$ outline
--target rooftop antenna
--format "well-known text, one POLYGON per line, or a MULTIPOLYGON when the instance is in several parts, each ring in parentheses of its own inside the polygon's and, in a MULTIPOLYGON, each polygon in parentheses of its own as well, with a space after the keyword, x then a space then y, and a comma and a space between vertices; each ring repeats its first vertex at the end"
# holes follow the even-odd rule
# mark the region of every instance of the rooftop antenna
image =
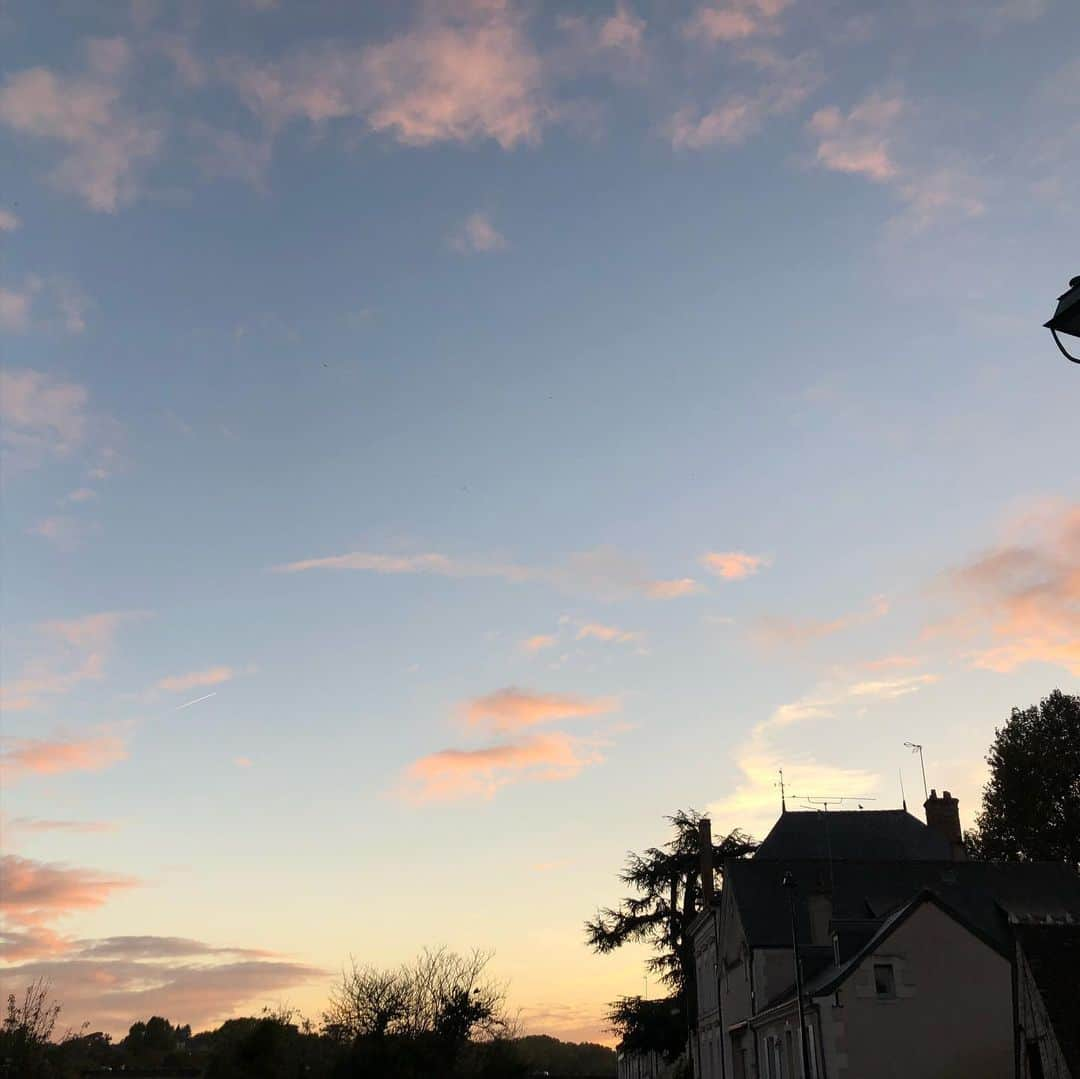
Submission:
POLYGON ((923 745, 911 742, 905 742, 904 745, 919 756, 924 790, 924 801, 928 799, 928 792, 926 780, 923 753, 923 745))
POLYGON ((781 810, 782 814, 786 812, 785 793, 783 773, 782 768, 778 770, 779 776, 779 787, 781 795, 781 810))
POLYGON ((907 810, 906 801, 906 796, 904 790, 903 778, 902 773, 902 768, 898 768, 898 774, 902 797, 902 807, 905 812, 907 810))
POLYGON ((819 795, 809 796, 792 795, 794 799, 806 803, 808 807, 822 809, 827 812, 830 806, 839 806, 846 802, 854 802, 858 804, 868 801, 875 801, 877 797, 863 796, 823 796, 819 795))

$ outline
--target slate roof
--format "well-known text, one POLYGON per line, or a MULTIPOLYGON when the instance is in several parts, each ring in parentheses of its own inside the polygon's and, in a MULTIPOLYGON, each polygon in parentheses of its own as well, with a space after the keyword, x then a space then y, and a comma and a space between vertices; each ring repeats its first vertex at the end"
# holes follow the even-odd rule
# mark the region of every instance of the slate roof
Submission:
POLYGON ((725 862, 725 887, 730 890, 750 947, 791 947, 790 899, 781 882, 785 872, 792 872, 798 886, 797 914, 801 941, 810 942, 807 895, 831 893, 832 920, 859 928, 864 940, 869 922, 880 921, 913 899, 922 890, 932 891, 1006 955, 1011 955, 1012 944, 1007 919, 1080 917, 1080 875, 1062 863, 1001 864, 977 862, 841 860, 763 860, 756 858, 725 862))
POLYGON ((949 841, 903 809, 883 810, 787 811, 781 815, 754 855, 755 859, 821 858, 875 860, 951 860, 952 852, 949 841))
POLYGON ((1059 1044, 1072 1074, 1080 1076, 1080 973, 1080 925, 1033 925, 1019 924, 1014 930, 1041 995, 1059 1044))

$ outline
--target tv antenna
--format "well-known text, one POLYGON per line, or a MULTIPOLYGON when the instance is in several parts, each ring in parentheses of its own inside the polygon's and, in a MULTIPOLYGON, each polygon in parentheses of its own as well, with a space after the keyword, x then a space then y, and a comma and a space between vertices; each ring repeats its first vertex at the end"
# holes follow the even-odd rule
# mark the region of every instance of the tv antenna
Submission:
POLYGON ((876 801, 876 797, 864 796, 802 795, 793 795, 794 798, 813 808, 819 808, 827 813, 830 806, 840 806, 845 802, 855 802, 861 810, 863 802, 876 801))
POLYGON ((922 778, 924 789, 924 801, 928 799, 928 792, 926 780, 923 752, 923 745, 911 742, 905 742, 904 745, 919 756, 922 778))
POLYGON ((779 776, 779 781, 777 785, 779 788, 781 796, 781 809, 782 813, 786 812, 785 793, 783 770, 779 768, 778 772, 779 776))

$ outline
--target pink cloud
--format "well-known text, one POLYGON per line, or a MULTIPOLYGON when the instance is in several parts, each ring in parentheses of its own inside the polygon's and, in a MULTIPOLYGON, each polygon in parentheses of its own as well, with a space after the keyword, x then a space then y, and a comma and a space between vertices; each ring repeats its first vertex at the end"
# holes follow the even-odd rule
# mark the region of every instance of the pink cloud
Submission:
POLYGON ((0 287, 0 329, 12 332, 22 332, 29 328, 33 291, 29 289, 18 291, 0 287))
POLYGON ((100 734, 79 739, 5 738, 0 755, 0 772, 8 782, 30 775, 54 775, 77 771, 95 771, 104 769, 127 758, 126 746, 121 739, 109 734, 100 734))
POLYGON ((662 580, 647 582, 645 586, 645 592, 650 598, 659 599, 671 599, 684 597, 700 591, 700 585, 693 578, 679 578, 681 579, 662 580))
POLYGON ((576 636, 578 640, 589 639, 594 639, 606 642, 625 643, 641 642, 643 635, 640 631, 629 631, 613 626, 593 622, 581 625, 576 636))
POLYGON ((498 744, 478 749, 448 749, 420 758, 406 769, 403 793, 407 800, 419 803, 477 798, 490 799, 505 785, 517 782, 556 782, 571 779, 585 767, 603 759, 592 749, 583 749, 583 743, 560 732, 551 732, 515 742, 498 744))
POLYGON ((163 142, 163 133, 120 102, 129 49, 123 39, 92 39, 87 46, 88 71, 82 76, 63 76, 41 66, 10 74, 0 92, 0 121, 20 134, 57 141, 66 149, 51 177, 58 188, 78 194, 91 208, 111 213, 137 196, 141 168, 157 154, 163 142))
POLYGON ((816 111, 807 127, 818 139, 816 154, 817 162, 829 170, 861 175, 878 182, 888 181, 897 175, 898 169, 890 154, 890 143, 896 123, 906 108, 904 102, 897 97, 885 98, 878 95, 872 95, 845 114, 833 106, 816 111))
POLYGON ((522 641, 521 646, 523 650, 532 653, 556 646, 557 639, 554 635, 537 634, 522 641))
POLYGON ((465 710, 466 721, 472 727, 484 727, 499 731, 512 731, 560 720, 584 718, 607 714, 617 710, 619 705, 615 698, 590 698, 554 693, 540 693, 511 687, 471 700, 465 710))
POLYGON ((1017 536, 944 575, 943 584, 954 605, 945 626, 930 627, 929 632, 957 632, 976 643, 968 658, 973 666, 1004 673, 1030 663, 1049 663, 1080 676, 1080 504, 1060 502, 1044 506, 1013 526, 1017 536))
POLYGON ((879 619, 888 614, 890 606, 886 598, 879 596, 873 599, 868 609, 849 613, 830 619, 798 619, 780 616, 765 616, 757 620, 752 631, 753 637, 759 644, 770 647, 801 647, 815 641, 879 619))
POLYGON ((29 960, 5 969, 5 980, 12 985, 28 984, 41 977, 47 980, 70 1022, 86 1021, 91 1028, 119 1036, 126 1032, 134 1017, 158 1014, 183 1017, 197 1027, 210 1027, 239 1014, 253 1014, 260 1005, 279 996, 285 990, 332 975, 329 971, 258 949, 219 947, 184 938, 143 936, 74 941, 37 928, 3 934, 0 950, 8 961, 29 960))
POLYGON ((18 451, 39 456, 63 456, 82 445, 88 428, 87 404, 88 392, 82 385, 57 380, 51 375, 29 369, 10 368, 0 372, 0 419, 4 427, 3 440, 8 451, 18 451))
POLYGON ((20 220, 14 212, 0 208, 0 232, 9 232, 17 230, 20 224, 20 220))
POLYGON ((104 675, 105 664, 120 624, 143 616, 141 612, 113 611, 89 615, 74 619, 45 622, 36 627, 46 643, 46 655, 27 664, 21 677, 5 685, 0 692, 0 698, 6 710, 24 710, 39 707, 46 696, 67 693, 76 685, 88 680, 100 680, 104 675))
POLYGON ((32 817, 19 817, 11 820, 11 827, 22 831, 35 832, 61 832, 90 834, 108 832, 116 829, 116 822, 88 820, 84 821, 36 818, 32 817))
POLYGON ((114 892, 129 889, 140 883, 132 877, 111 876, 91 870, 54 863, 39 862, 16 855, 4 855, 0 860, 4 884, 0 897, 0 910, 14 924, 24 926, 38 926, 77 911, 93 909, 103 905, 114 892))
POLYGON ((770 559, 764 556, 754 555, 739 551, 730 551, 726 552, 709 552, 702 556, 702 564, 713 574, 725 580, 740 580, 755 574, 762 568, 770 565, 770 559))
POLYGON ((401 143, 418 146, 447 141, 460 142, 491 139, 505 148, 537 141, 551 114, 543 93, 541 62, 525 35, 522 19, 510 4, 491 0, 455 0, 424 5, 419 19, 405 31, 384 42, 356 50, 332 44, 294 56, 283 64, 258 66, 239 62, 230 64, 227 75, 250 106, 275 126, 299 117, 316 124, 344 118, 362 118, 373 131, 388 133, 401 143))
POLYGON ((274 567, 275 572, 296 573, 317 570, 345 570, 391 574, 425 574, 458 579, 473 578, 493 578, 516 584, 532 582, 547 584, 567 592, 585 592, 607 599, 620 599, 634 595, 663 600, 689 595, 700 590, 699 584, 691 578, 660 580, 650 577, 636 560, 609 545, 571 554, 562 564, 548 567, 523 565, 510 562, 458 559, 444 554, 431 552, 413 555, 390 555, 362 551, 291 562, 274 567))
POLYGON ((53 620, 43 623, 41 628, 72 647, 100 654, 110 650, 119 627, 126 622, 142 617, 141 612, 131 611, 107 611, 65 620, 53 620))
POLYGON ((683 26, 684 36, 710 44, 739 41, 759 35, 772 34, 778 31, 777 19, 789 5, 790 0, 733 0, 727 3, 702 5, 683 26))
POLYGON ((233 678, 235 673, 231 667, 225 666, 218 666, 206 670, 194 672, 183 675, 171 676, 161 679, 157 684, 158 688, 170 692, 182 692, 196 688, 223 684, 233 678))
POLYGON ((450 243, 454 249, 464 254, 491 253, 506 248, 506 239, 496 228, 487 214, 478 211, 468 217, 458 231, 451 236, 450 243))
POLYGON ((736 146, 758 132, 769 119, 788 113, 800 106, 820 84, 823 78, 820 62, 812 53, 802 53, 791 57, 785 56, 770 48, 758 46, 744 46, 738 58, 758 71, 756 88, 734 94, 705 109, 685 107, 677 111, 668 122, 666 131, 674 149, 700 150, 717 145, 736 146))
POLYGON ((640 64, 645 57, 645 22, 627 3, 617 2, 613 13, 608 16, 591 17, 584 15, 561 14, 557 19, 557 25, 568 37, 569 51, 562 59, 561 67, 565 74, 572 75, 575 70, 592 66, 613 60, 620 62, 620 67, 611 69, 614 74, 626 69, 628 64, 640 64))

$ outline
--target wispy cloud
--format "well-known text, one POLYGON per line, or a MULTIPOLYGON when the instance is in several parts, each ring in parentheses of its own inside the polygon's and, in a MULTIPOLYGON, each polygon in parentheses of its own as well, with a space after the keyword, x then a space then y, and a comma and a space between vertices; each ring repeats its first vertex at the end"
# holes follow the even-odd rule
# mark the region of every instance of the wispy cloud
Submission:
POLYGON ((760 131, 769 119, 789 113, 800 106, 821 84, 823 77, 820 59, 810 52, 789 57, 770 48, 758 47, 742 49, 738 58, 756 73, 749 88, 732 92, 704 107, 686 106, 677 110, 667 123, 665 131, 674 149, 688 151, 702 150, 716 146, 737 146, 760 131))
POLYGON ((937 218, 949 214, 965 217, 979 217, 985 209, 975 177, 955 161, 922 162, 910 149, 902 162, 896 149, 900 141, 900 121, 912 118, 913 107, 902 96, 874 93, 845 112, 835 106, 820 109, 808 120, 807 129, 817 142, 815 158, 818 165, 831 171, 860 176, 872 182, 886 184, 906 206, 902 223, 916 230, 924 228, 937 218))
POLYGON ((0 896, 0 911, 15 925, 34 926, 45 924, 72 913, 102 906, 115 892, 136 887, 140 882, 131 877, 105 874, 92 870, 55 863, 40 862, 9 853, 0 859, 5 884, 0 896))
POLYGON ((500 231, 496 228, 488 214, 480 210, 469 215, 463 223, 449 238, 450 247, 463 254, 492 253, 506 248, 506 240, 500 231))
POLYGON ((7 978, 26 984, 38 978, 48 979, 68 1014, 84 1017, 91 1027, 119 1036, 129 1028, 132 1015, 182 1015, 199 1027, 211 1027, 245 1009, 250 1013, 259 1002, 316 979, 328 978, 331 972, 260 949, 217 946, 186 938, 143 936, 114 937, 73 941, 41 928, 4 934, 2 950, 9 963, 23 958, 22 964, 6 968, 7 978))
POLYGON ((522 649, 527 652, 534 653, 553 647, 557 644, 557 639, 554 635, 538 634, 525 639, 521 643, 522 649))
POLYGON ((33 738, 5 737, 0 743, 0 773, 8 783, 27 776, 46 776, 78 771, 96 771, 104 769, 127 758, 127 747, 121 738, 105 731, 81 737, 33 738))
POLYGON ((725 552, 708 552, 700 558, 702 565, 711 573, 725 580, 740 580, 753 575, 772 563, 767 556, 749 554, 741 551, 727 551, 725 552))
POLYGON ((83 386, 33 369, 11 367, 0 371, 0 436, 5 457, 5 469, 10 474, 28 471, 45 465, 70 459, 76 452, 96 463, 91 475, 100 469, 106 477, 121 458, 112 444, 118 437, 117 425, 107 417, 90 410, 88 390, 83 386))
POLYGON ((644 634, 639 631, 629 631, 617 627, 595 622, 581 624, 576 635, 577 640, 593 639, 602 641, 626 644, 639 643, 644 640, 644 634))
POLYGON ((888 600, 882 596, 876 596, 867 609, 843 614, 830 619, 800 619, 781 616, 764 616, 756 620, 752 628, 752 636, 758 644, 770 647, 800 647, 820 639, 863 625, 881 618, 888 614, 890 607, 888 600))
POLYGON ((446 749, 421 758, 406 768, 401 794, 409 801, 416 803, 470 799, 490 799, 505 785, 521 782, 555 782, 568 780, 579 774, 583 768, 602 759, 594 745, 560 732, 551 732, 516 741, 501 743, 475 749, 446 749))
POLYGON ((425 574, 453 578, 496 578, 511 583, 539 582, 548 584, 569 592, 583 592, 607 599, 617 599, 635 595, 664 600, 687 596, 700 590, 700 585, 693 578, 658 579, 648 576, 636 561, 612 547, 602 547, 570 555, 563 564, 552 567, 527 566, 510 562, 461 560, 441 553, 424 553, 412 555, 390 555, 363 551, 291 562, 274 567, 276 572, 295 573, 316 570, 348 570, 386 574, 425 574))
POLYGON ((567 35, 575 58, 579 61, 602 58, 606 53, 624 62, 640 65, 645 56, 646 21, 629 4, 619 0, 611 14, 592 17, 581 15, 559 15, 557 22, 558 27, 567 35))
POLYGON ((26 817, 17 817, 10 820, 10 826, 15 829, 27 832, 56 832, 86 834, 104 833, 116 830, 117 824, 112 821, 88 820, 72 820, 26 817))
POLYGON ((816 161, 828 170, 859 175, 881 183, 897 176, 899 169, 892 156, 891 145, 896 123, 904 112, 905 104, 900 98, 873 95, 853 107, 846 115, 835 105, 818 110, 809 121, 808 130, 817 137, 816 161))
POLYGON ((790 4, 791 0, 731 0, 725 3, 707 3, 699 7, 683 25, 682 29, 684 37, 710 44, 741 41, 757 36, 774 34, 779 31, 779 18, 790 4))
POLYGON ((29 288, 18 290, 6 288, 0 288, 0 330, 19 333, 23 332, 29 328, 32 301, 33 297, 33 289, 29 288))
POLYGON ((100 526, 95 522, 89 522, 66 515, 61 514, 44 518, 28 528, 27 533, 47 540, 61 551, 73 551, 87 539, 99 532, 100 526))
POLYGON ((824 683, 802 697, 782 705, 751 729, 749 736, 734 752, 741 778, 732 792, 708 806, 713 815, 760 835, 774 823, 780 807, 778 772, 782 767, 789 796, 826 794, 843 797, 873 797, 881 781, 878 773, 822 762, 815 755, 791 750, 786 734, 793 726, 831 721, 862 712, 877 702, 883 705, 921 690, 939 680, 933 674, 919 674, 900 679, 871 681, 841 679, 824 683))
POLYGON ((551 117, 542 80, 542 65, 525 32, 523 18, 512 4, 487 0, 453 0, 449 3, 424 3, 417 21, 387 41, 355 49, 334 42, 305 50, 280 63, 255 64, 238 59, 227 64, 226 75, 252 109, 274 127, 298 118, 317 124, 352 118, 361 120, 373 131, 386 133, 400 143, 417 146, 441 142, 467 142, 490 138, 505 148, 536 141, 551 117))
POLYGON ((222 684, 231 680, 235 675, 235 671, 230 666, 217 666, 212 668, 180 675, 169 676, 161 679, 157 684, 158 688, 168 692, 183 692, 197 688, 222 684))
POLYGON ((39 707, 47 697, 66 693, 82 682, 98 680, 104 677, 106 661, 112 650, 115 636, 121 624, 143 617, 143 612, 127 611, 108 611, 66 620, 55 620, 39 624, 36 629, 43 655, 26 664, 20 677, 5 684, 0 692, 5 710, 25 710, 39 707))
POLYGON ((0 232, 12 232, 19 228, 20 220, 14 212, 0 207, 0 232))
POLYGON ((999 545, 946 573, 940 582, 949 606, 947 616, 928 628, 927 636, 955 637, 968 645, 967 660, 975 667, 1007 673, 1029 663, 1048 663, 1080 676, 1080 504, 1052 500, 1019 517, 1008 530, 1013 534, 999 545))
POLYGON ((157 155, 163 141, 163 132, 122 101, 124 77, 130 62, 130 50, 124 39, 91 39, 87 45, 87 64, 83 73, 69 77, 41 66, 9 74, 0 92, 0 122, 21 134, 52 141, 65 147, 52 177, 55 186, 78 195, 93 209, 112 212, 137 197, 142 168, 157 155))
POLYGON ((0 372, 0 418, 3 422, 3 441, 6 448, 27 457, 65 456, 82 444, 88 429, 88 391, 79 384, 61 381, 36 370, 12 368, 0 372))
POLYGON ((482 727, 501 732, 508 732, 565 719, 578 719, 608 714, 619 709, 619 701, 614 697, 589 698, 565 694, 538 692, 510 687, 474 699, 465 706, 464 715, 470 727, 482 727))

